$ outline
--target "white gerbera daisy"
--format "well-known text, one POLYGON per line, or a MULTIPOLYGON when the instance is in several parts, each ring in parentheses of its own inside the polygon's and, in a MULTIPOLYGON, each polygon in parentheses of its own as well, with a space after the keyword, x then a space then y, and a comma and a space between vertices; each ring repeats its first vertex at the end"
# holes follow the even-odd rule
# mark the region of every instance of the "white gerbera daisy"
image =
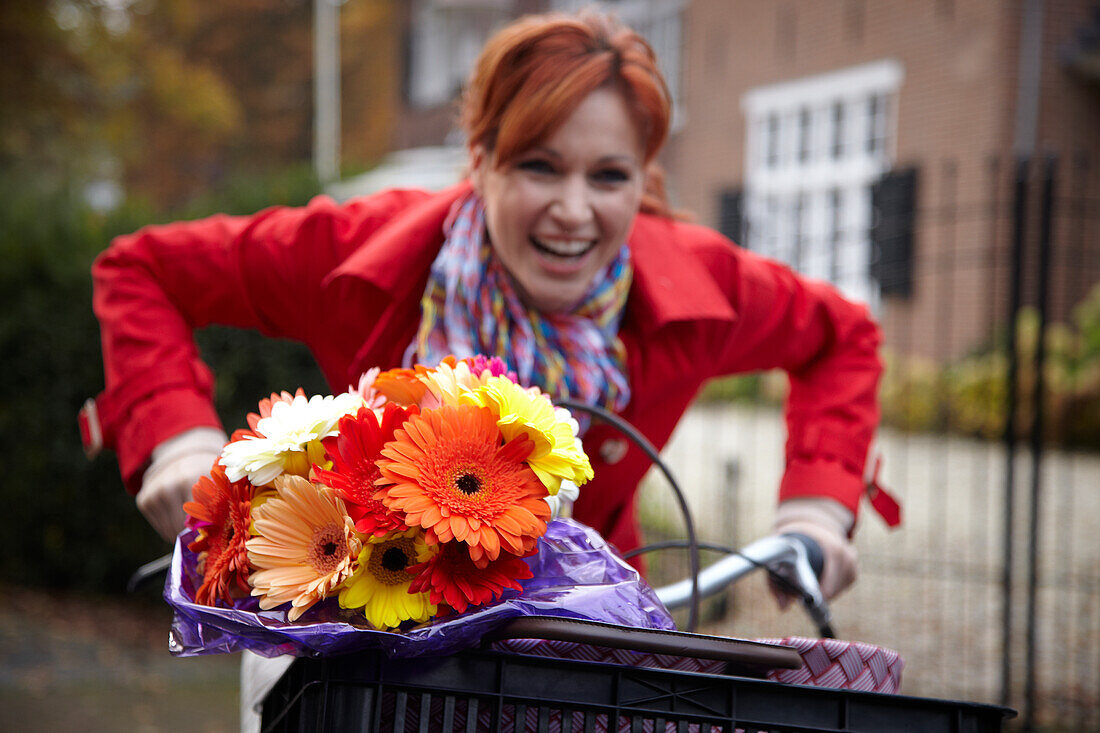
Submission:
POLYGON ((365 403, 357 393, 345 393, 334 396, 313 396, 307 400, 303 394, 288 402, 277 402, 272 405, 270 415, 259 420, 255 429, 259 436, 246 436, 225 446, 220 459, 230 481, 237 481, 245 477, 255 486, 267 485, 283 472, 308 475, 309 465, 323 457, 321 439, 338 434, 337 426, 341 417, 355 412, 365 403))
POLYGON ((551 519, 556 519, 562 517, 572 517, 572 505, 579 496, 579 489, 576 484, 569 480, 563 479, 557 494, 546 496, 545 500, 550 507, 551 511, 551 519))

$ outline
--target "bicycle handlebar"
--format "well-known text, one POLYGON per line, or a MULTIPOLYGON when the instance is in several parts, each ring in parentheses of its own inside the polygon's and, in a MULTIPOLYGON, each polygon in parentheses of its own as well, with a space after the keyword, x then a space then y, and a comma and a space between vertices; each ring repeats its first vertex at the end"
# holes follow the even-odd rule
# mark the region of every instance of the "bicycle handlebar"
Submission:
MULTIPOLYGON (((700 597, 713 595, 758 568, 764 568, 791 584, 800 594, 804 607, 824 638, 836 638, 831 625, 831 614, 820 588, 818 577, 823 568, 823 553, 815 541, 805 535, 793 534, 766 537, 752 543, 736 553, 730 554, 705 568, 698 575, 698 592, 700 597)), ((683 607, 692 601, 692 580, 687 579, 656 589, 657 597, 670 609, 683 607)))

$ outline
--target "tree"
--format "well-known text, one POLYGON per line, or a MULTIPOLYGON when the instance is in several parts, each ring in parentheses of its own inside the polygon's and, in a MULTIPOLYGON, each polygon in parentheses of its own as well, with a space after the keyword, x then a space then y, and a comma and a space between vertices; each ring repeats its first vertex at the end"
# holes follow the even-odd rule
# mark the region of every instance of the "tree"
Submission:
MULTIPOLYGON (((175 208, 205 189, 242 172, 261 174, 308 162, 312 152, 312 0, 285 0, 275 3, 252 0, 57 0, 52 3, 5 3, 0 11, 0 40, 12 61, 0 70, 5 92, 0 98, 0 160, 50 188, 81 188, 98 180, 112 181, 161 208, 175 208)), ((395 4, 392 0, 356 0, 341 12, 345 111, 345 158, 354 169, 371 163, 389 149, 401 65, 395 4)))

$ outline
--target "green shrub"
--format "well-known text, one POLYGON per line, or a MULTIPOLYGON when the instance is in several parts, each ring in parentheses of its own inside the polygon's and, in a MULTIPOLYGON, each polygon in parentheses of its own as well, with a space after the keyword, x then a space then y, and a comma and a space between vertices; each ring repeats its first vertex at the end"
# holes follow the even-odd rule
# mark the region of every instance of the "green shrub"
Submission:
POLYGON ((916 358, 900 358, 894 353, 887 351, 883 354, 885 369, 880 386, 880 400, 883 423, 908 431, 924 431, 937 428, 941 416, 934 396, 942 389, 936 364, 928 360, 916 358))
MULTIPOLYGON (((1067 447, 1100 448, 1100 349, 1089 346, 1100 339, 1100 288, 1099 284, 1076 309, 1070 324, 1052 323, 1046 329, 1043 358, 1043 424, 1045 440, 1067 447)), ((989 439, 998 439, 1004 436, 1009 405, 1007 339, 999 339, 1000 343, 944 367, 944 379, 948 387, 947 404, 952 430, 989 439)), ((1038 313, 1033 309, 1023 309, 1018 316, 1016 326, 1018 365, 1016 409, 1017 438, 1022 438, 1029 432, 1035 413, 1035 368, 1040 326, 1038 313)))
MULTIPOLYGON (((1006 428, 1009 363, 1006 334, 999 334, 989 345, 947 364, 938 364, 930 359, 883 350, 885 369, 879 391, 883 425, 911 432, 947 432, 994 440, 1002 439, 1006 428)), ((1047 324, 1044 349, 1044 440, 1066 447, 1100 449, 1100 283, 1074 310, 1069 323, 1047 324)), ((1026 437, 1034 417, 1035 362, 1040 328, 1038 311, 1027 307, 1019 313, 1016 323, 1018 374, 1016 408, 1017 438, 1026 437)), ((715 379, 700 392, 699 402, 751 402, 778 406, 785 395, 785 378, 775 372, 715 379)))
MULTIPOLYGON (((0 581, 86 589, 119 590, 136 566, 166 552, 168 548, 143 519, 123 489, 113 457, 104 455, 90 463, 83 457, 75 416, 85 398, 98 394, 103 385, 98 326, 91 310, 90 264, 112 237, 156 220, 179 218, 131 201, 108 216, 92 212, 68 192, 41 192, 10 179, 0 179, 0 290, 3 306, 0 310, 0 431, 7 460, 0 488, 0 503, 5 509, 6 531, 0 534, 0 581)), ((258 398, 278 387, 324 391, 323 381, 304 347, 217 327, 199 334, 200 347, 217 374, 218 408, 230 429, 239 426, 258 398)), ((318 189, 312 177, 296 171, 270 179, 243 180, 203 204, 190 206, 184 215, 191 218, 218 210, 249 211, 273 203, 302 204, 318 189)))
POLYGON ((768 372, 729 376, 711 380, 701 389, 697 399, 700 403, 749 402, 776 405, 781 404, 785 398, 788 390, 788 382, 784 374, 777 372, 768 372))

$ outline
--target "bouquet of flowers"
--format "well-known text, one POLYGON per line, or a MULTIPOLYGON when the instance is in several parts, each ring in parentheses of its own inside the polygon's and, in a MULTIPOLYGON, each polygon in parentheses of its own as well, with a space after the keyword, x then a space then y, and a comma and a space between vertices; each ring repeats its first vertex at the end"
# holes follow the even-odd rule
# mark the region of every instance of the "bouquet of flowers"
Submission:
POLYGON ((263 611, 284 610, 287 622, 295 622, 319 602, 336 600, 344 617, 381 631, 403 629, 484 606, 523 588, 519 582, 533 577, 527 558, 535 553, 549 521, 577 496, 577 487, 592 477, 592 468, 579 442, 577 421, 536 388, 522 388, 499 359, 449 357, 437 367, 368 371, 353 390, 337 395, 306 397, 303 392, 271 394, 248 419, 249 429, 235 431, 210 473, 194 486, 186 534, 197 574, 193 601, 201 606, 233 607, 252 596, 263 611))

